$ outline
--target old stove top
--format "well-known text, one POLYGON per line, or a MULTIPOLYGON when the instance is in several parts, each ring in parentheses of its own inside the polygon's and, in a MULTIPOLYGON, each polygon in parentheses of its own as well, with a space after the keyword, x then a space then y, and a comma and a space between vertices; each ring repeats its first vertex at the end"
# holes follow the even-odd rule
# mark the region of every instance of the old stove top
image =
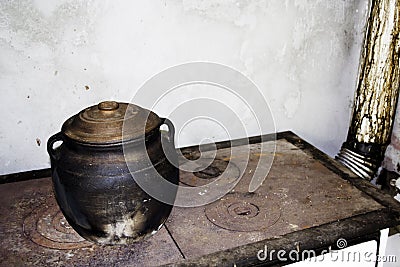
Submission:
MULTIPOLYGON (((317 251, 334 245, 337 239, 344 238, 351 244, 370 239, 381 229, 400 224, 400 204, 381 192, 292 133, 286 132, 277 135, 275 158, 272 167, 262 186, 253 193, 248 192, 249 180, 259 158, 260 138, 250 138, 251 148, 250 160, 245 170, 233 169, 232 174, 244 172, 244 176, 232 191, 219 200, 208 205, 194 208, 174 208, 164 227, 155 235, 145 241, 127 246, 98 246, 84 240, 72 230, 60 212, 53 196, 50 178, 36 179, 0 185, 1 204, 0 211, 0 255, 3 265, 105 265, 126 266, 161 265, 175 263, 183 264, 224 265, 252 265, 261 263, 257 258, 257 252, 266 245, 271 249, 299 250, 312 249, 317 251)), ((217 156, 211 166, 204 171, 196 173, 181 172, 181 184, 188 186, 198 186, 214 179, 226 168, 230 155, 229 142, 218 143, 217 156)), ((184 155, 195 156, 199 149, 195 147, 182 149, 184 155)), ((277 263, 273 258, 270 264, 277 263)))

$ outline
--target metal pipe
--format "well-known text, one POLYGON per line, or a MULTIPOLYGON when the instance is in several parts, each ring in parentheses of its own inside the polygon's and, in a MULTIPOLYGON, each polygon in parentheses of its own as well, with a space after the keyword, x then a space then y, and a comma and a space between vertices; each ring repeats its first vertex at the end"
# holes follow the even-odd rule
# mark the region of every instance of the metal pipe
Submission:
POLYGON ((351 169, 359 176, 368 180, 373 178, 383 159, 384 153, 389 142, 399 93, 400 79, 400 64, 399 60, 400 48, 399 32, 400 28, 400 0, 372 0, 370 13, 368 18, 359 68, 357 85, 351 122, 346 140, 336 158, 340 162, 351 169))

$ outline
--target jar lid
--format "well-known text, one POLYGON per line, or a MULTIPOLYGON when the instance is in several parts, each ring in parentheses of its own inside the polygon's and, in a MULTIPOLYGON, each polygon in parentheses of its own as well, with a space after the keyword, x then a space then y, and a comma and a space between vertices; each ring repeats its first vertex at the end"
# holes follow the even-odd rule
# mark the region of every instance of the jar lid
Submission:
POLYGON ((81 143, 98 144, 108 144, 131 140, 143 137, 161 124, 161 119, 154 113, 148 110, 133 104, 114 102, 116 101, 105 101, 85 109, 68 119, 62 126, 62 132, 69 138, 81 143))

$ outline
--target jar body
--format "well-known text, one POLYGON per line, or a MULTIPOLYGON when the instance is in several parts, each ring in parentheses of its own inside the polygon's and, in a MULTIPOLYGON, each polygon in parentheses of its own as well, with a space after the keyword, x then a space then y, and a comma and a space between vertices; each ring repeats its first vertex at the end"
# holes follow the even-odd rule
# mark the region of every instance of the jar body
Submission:
MULTIPOLYGON (((143 142, 137 141, 122 145, 122 143, 102 146, 96 146, 81 144, 62 136, 63 144, 51 153, 51 162, 53 186, 56 199, 65 217, 71 226, 84 238, 102 244, 125 244, 135 242, 157 232, 161 227, 170 213, 172 205, 159 201, 145 192, 135 181, 159 175, 171 183, 177 185, 179 178, 179 173, 173 141, 160 142, 162 138, 159 129, 155 129, 143 142), (167 159, 164 149, 169 151, 167 159)), ((175 199, 176 191, 168 192, 170 198, 175 199)))

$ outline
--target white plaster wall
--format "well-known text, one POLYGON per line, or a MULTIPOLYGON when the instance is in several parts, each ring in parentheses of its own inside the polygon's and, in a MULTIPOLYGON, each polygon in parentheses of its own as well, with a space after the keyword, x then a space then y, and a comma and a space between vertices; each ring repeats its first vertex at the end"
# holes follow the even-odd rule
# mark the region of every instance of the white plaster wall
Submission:
POLYGON ((385 155, 385 158, 383 162, 383 167, 390 171, 392 171, 397 172, 400 176, 400 101, 399 99, 397 106, 396 114, 394 120, 392 134, 391 138, 391 142, 387 148, 385 155))
MULTIPOLYGON (((246 74, 253 80, 268 99, 273 113, 278 131, 290 129, 330 155, 335 155, 346 136, 357 72, 358 62, 368 1, 364 0, 327 1, 309 0, 203 0, 139 1, 13 0, 0 2, 0 113, 2 117, 0 128, 0 174, 10 173, 48 167, 49 161, 45 147, 48 137, 58 131, 65 120, 85 107, 106 99, 129 101, 139 86, 153 75, 170 66, 191 61, 210 61, 228 65, 246 74)), ((192 128, 179 141, 179 146, 195 143, 204 138, 206 133, 192 128)))

